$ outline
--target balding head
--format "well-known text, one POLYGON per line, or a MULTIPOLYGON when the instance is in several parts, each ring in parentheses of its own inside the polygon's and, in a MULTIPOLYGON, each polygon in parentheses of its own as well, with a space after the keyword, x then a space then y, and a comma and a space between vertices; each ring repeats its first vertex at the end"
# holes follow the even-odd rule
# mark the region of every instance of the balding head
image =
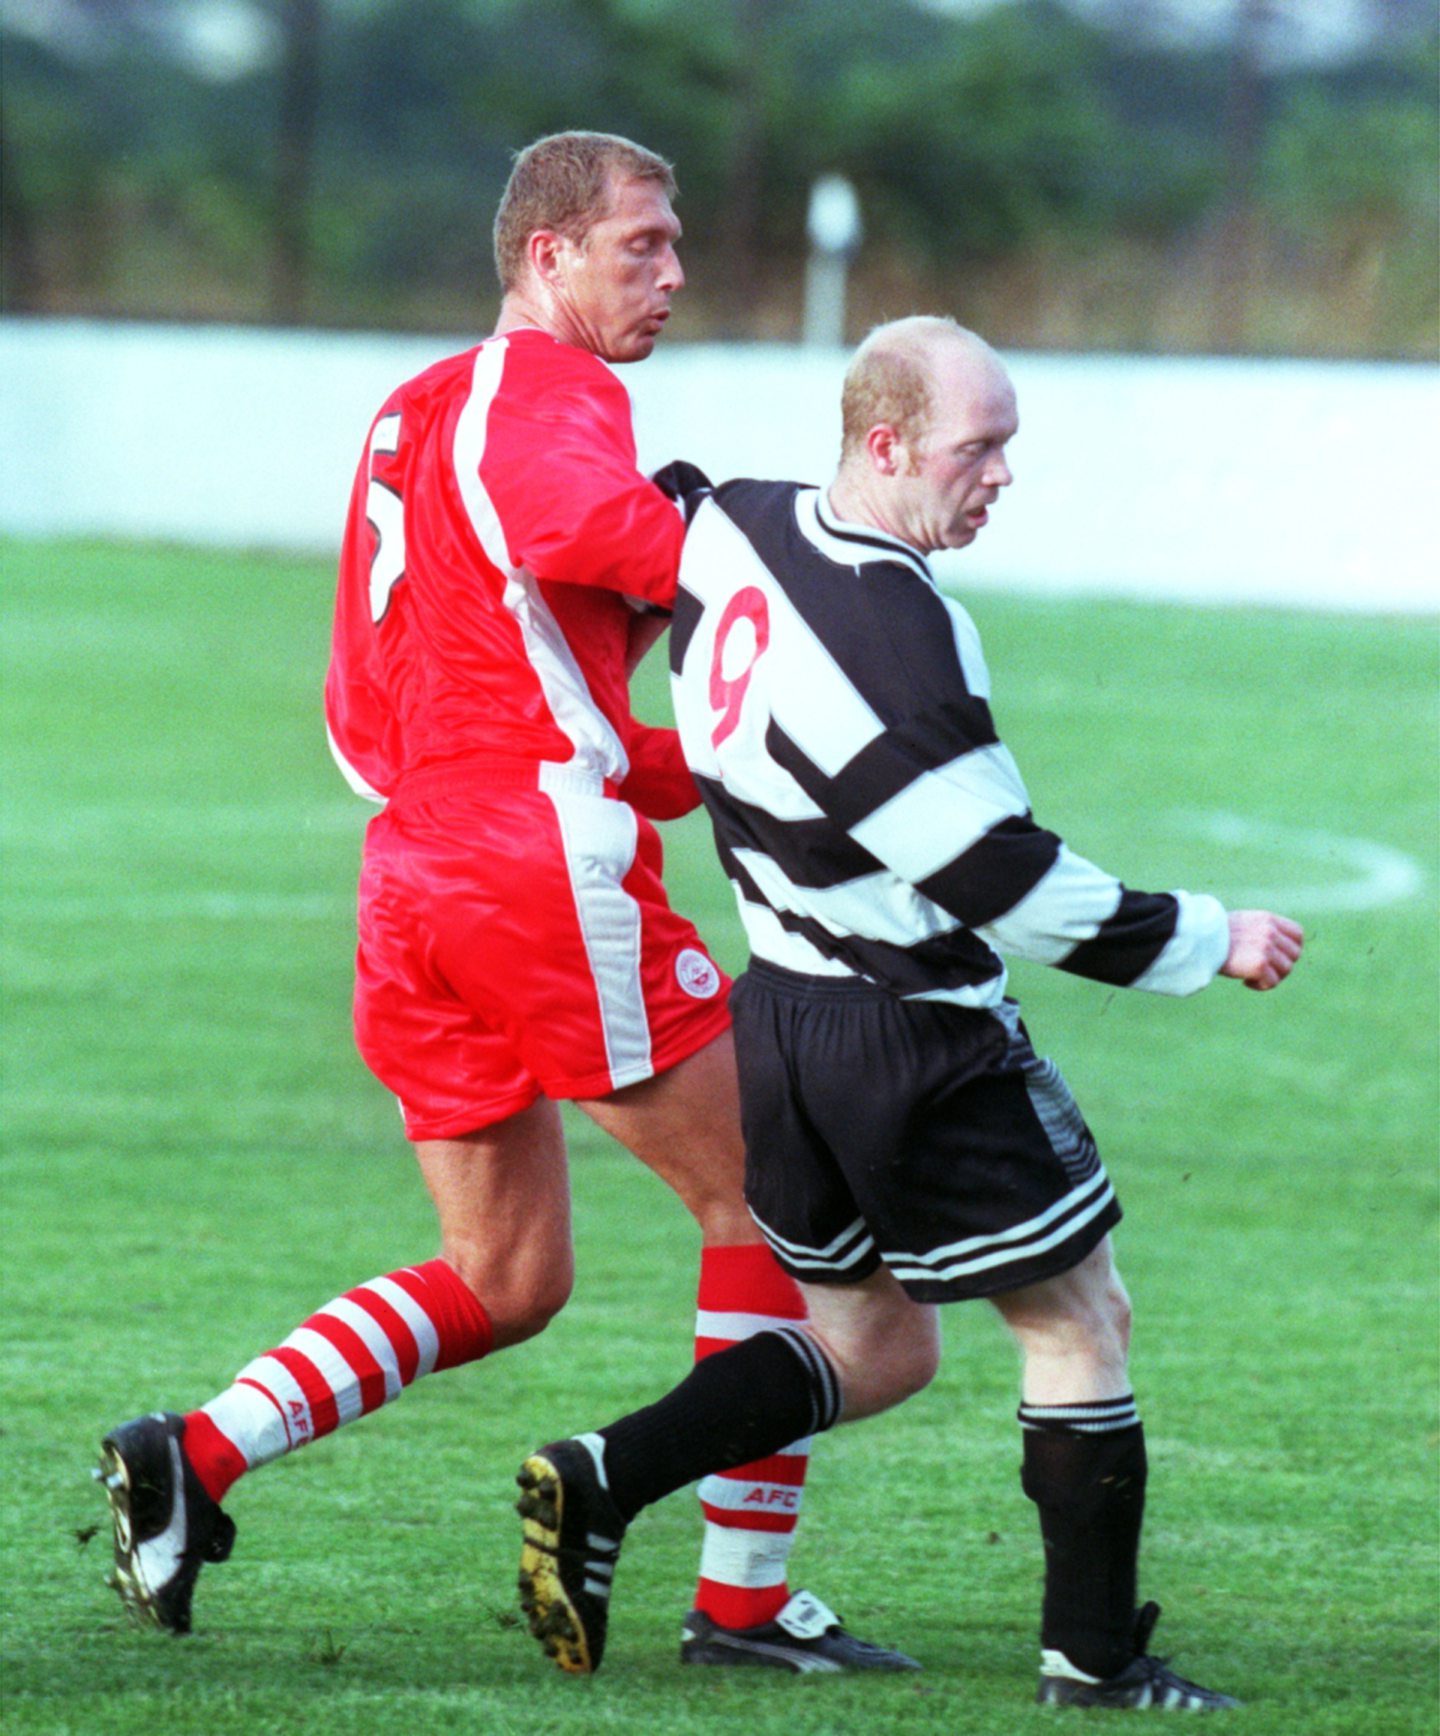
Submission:
POLYGON ((936 361, 945 352, 954 352, 980 366, 1002 367, 996 354, 984 340, 949 317, 921 315, 899 319, 874 328, 861 343, 848 368, 842 392, 842 463, 863 453, 869 431, 881 423, 889 425, 906 444, 922 443, 934 412, 936 361))
POLYGON ((861 344, 847 371, 842 396, 842 449, 838 473, 830 491, 831 506, 844 517, 887 531, 925 552, 967 546, 987 520, 988 509, 1011 479, 1004 449, 1018 427, 1013 387, 1001 360, 982 338, 948 318, 915 316, 877 327, 861 344))

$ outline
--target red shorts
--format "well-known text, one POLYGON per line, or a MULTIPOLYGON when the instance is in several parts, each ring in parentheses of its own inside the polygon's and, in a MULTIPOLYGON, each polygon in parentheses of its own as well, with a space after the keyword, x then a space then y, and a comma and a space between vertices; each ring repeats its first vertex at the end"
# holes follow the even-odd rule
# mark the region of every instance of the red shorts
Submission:
POLYGON ((653 826, 587 775, 548 765, 475 785, 444 776, 414 778, 367 829, 360 886, 355 1015, 356 1040, 367 1065, 399 1099, 411 1140, 453 1137, 515 1114, 542 1094, 559 1099, 601 1096, 671 1068, 729 1028, 728 980, 710 958, 692 925, 670 909, 661 880, 661 844, 653 826))

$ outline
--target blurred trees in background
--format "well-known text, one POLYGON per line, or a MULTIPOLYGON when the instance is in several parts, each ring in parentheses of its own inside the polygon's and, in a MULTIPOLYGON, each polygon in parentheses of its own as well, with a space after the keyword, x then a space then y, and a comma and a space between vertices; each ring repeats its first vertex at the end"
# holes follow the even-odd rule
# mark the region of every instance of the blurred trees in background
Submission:
POLYGON ((1378 29, 1344 59, 1286 60, 1272 49, 1281 0, 1236 0, 1227 40, 1178 42, 1144 26, 1164 0, 1018 0, 981 9, 931 0, 398 0, 3 0, 4 291, 7 310, 481 332, 497 306, 488 228, 514 150, 542 132, 582 125, 630 134, 677 162, 691 286, 677 305, 675 336, 793 339, 799 331, 806 197, 815 175, 839 170, 859 189, 867 233, 851 286, 852 336, 877 319, 920 309, 952 311, 1005 346, 1433 355, 1437 321, 1437 27, 1429 0, 1373 0, 1378 29))

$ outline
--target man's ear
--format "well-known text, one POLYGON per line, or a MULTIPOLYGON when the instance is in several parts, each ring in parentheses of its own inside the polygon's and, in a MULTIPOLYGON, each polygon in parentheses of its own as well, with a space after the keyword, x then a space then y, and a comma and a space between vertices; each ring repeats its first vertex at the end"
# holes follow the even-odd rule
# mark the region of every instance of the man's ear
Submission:
POLYGON ((538 229, 529 236, 526 243, 527 258, 538 279, 546 284, 553 284, 561 272, 561 255, 567 240, 560 232, 547 229, 538 229))
POLYGON ((893 476, 906 468, 906 453, 903 441, 893 426, 887 423, 880 423, 871 428, 866 437, 866 446, 872 466, 880 475, 893 476))

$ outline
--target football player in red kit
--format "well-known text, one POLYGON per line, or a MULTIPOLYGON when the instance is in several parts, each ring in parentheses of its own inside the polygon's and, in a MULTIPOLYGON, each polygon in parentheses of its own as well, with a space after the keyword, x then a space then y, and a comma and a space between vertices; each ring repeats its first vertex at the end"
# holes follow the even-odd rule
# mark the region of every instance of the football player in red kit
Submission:
MULTIPOLYGON (((139 1417, 105 1437, 100 1471, 115 1515, 116 1587, 141 1619, 184 1633, 200 1565, 228 1556, 235 1528, 219 1504, 238 1476, 384 1404, 420 1375, 472 1361, 538 1334, 569 1297, 573 1271, 566 1155, 557 1100, 570 1100, 672 1186, 702 1230, 697 1355, 804 1316, 797 1289, 775 1262, 742 1201, 743 1154, 725 978, 665 895, 655 820, 679 816, 699 802, 673 732, 640 726, 630 715, 627 678, 668 619, 685 527, 679 509, 637 470, 628 396, 608 366, 648 356, 683 282, 669 164, 614 135, 573 132, 539 140, 518 157, 495 222, 496 259, 504 295, 494 336, 397 388, 372 423, 353 493, 342 553, 326 709, 331 745, 352 787, 385 805, 368 827, 360 879, 355 1024, 361 1054, 398 1099, 440 1222, 440 1257, 372 1279, 324 1306, 199 1410, 139 1417)), ((852 1637, 818 1599, 785 1583, 809 1443, 704 1481, 705 1537, 695 1607, 682 1632, 681 1660, 812 1669, 915 1667, 910 1659, 852 1637)), ((581 1637, 556 1632, 553 1653, 564 1667, 587 1669, 581 1637)))

